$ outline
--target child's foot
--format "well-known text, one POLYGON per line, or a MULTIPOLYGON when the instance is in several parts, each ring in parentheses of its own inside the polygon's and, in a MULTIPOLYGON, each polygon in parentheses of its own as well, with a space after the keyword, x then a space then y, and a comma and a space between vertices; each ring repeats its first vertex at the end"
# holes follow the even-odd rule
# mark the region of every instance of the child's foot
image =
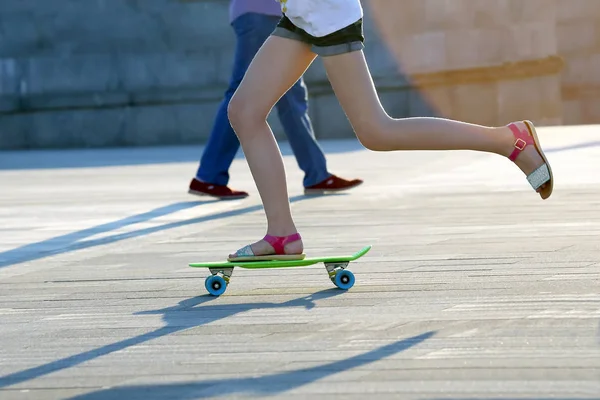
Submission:
POLYGON ((511 147, 507 152, 509 159, 515 163, 524 173, 533 189, 540 194, 542 199, 546 199, 552 194, 553 186, 553 175, 549 164, 540 146, 535 128, 531 122, 527 121, 510 123, 505 129, 509 129, 513 137, 511 147))
POLYGON ((252 244, 248 245, 229 255, 228 261, 259 261, 282 260, 300 260, 305 258, 305 254, 303 254, 303 244, 299 232, 291 235, 282 237, 267 235, 261 240, 252 244))

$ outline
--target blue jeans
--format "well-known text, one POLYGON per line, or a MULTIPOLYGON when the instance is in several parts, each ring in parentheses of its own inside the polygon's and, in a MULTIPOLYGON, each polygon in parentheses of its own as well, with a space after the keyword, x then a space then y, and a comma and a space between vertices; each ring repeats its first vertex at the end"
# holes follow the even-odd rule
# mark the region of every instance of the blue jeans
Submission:
MULTIPOLYGON (((229 102, 242 80, 246 71, 255 55, 278 24, 280 17, 251 13, 247 13, 236 19, 232 24, 237 40, 233 70, 228 88, 218 110, 210 136, 202 155, 196 177, 203 181, 217 185, 227 185, 229 180, 229 169, 240 146, 237 136, 231 126, 227 114, 227 110, 229 102)), ((278 115, 298 164, 299 168, 305 172, 303 183, 305 187, 313 185, 327 179, 330 175, 327 170, 325 155, 315 139, 312 125, 308 113, 308 102, 307 91, 302 76, 276 104, 278 115)))

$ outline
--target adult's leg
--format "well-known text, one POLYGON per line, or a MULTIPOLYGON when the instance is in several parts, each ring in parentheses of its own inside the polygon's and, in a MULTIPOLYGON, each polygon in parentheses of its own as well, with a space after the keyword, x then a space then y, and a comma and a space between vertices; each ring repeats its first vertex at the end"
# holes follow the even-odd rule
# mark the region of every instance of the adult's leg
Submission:
POLYGON ((283 96, 276 105, 280 119, 284 128, 299 167, 305 173, 303 184, 306 194, 318 194, 346 190, 362 184, 362 179, 347 180, 330 173, 327 169, 326 157, 316 139, 311 121, 308 112, 308 95, 306 86, 303 78, 300 78, 283 96))
MULTIPOLYGON (((229 116, 231 124, 239 138, 250 169, 261 197, 268 222, 267 234, 279 237, 284 237, 297 233, 291 214, 284 167, 280 151, 267 121, 269 113, 282 96, 304 73, 316 56, 307 44, 296 40, 271 35, 261 48, 253 60, 241 84, 231 100, 229 107, 229 116)), ((263 239, 249 246, 254 255, 273 254, 273 247, 263 239)), ((287 254, 300 254, 303 250, 302 240, 297 240, 284 247, 287 254)), ((238 253, 229 256, 235 257, 238 253)))
POLYGON ((330 176, 327 170, 327 165, 325 156, 315 137, 313 127, 308 112, 308 95, 304 79, 300 78, 282 97, 276 105, 279 117, 289 141, 290 145, 295 156, 300 169, 304 171, 305 175, 303 182, 305 187, 314 185, 324 180, 330 176))
POLYGON ((279 18, 255 13, 247 13, 233 21, 232 26, 236 35, 236 42, 234 63, 228 88, 218 110, 208 142, 204 150, 196 176, 200 180, 217 185, 227 185, 229 178, 229 169, 240 146, 239 140, 231 126, 227 113, 228 106, 233 95, 239 86, 253 58, 265 41, 276 27, 279 18))
MULTIPOLYGON (((376 151, 411 150, 471 150, 487 152, 509 157, 519 143, 515 143, 515 137, 509 126, 489 127, 441 118, 415 118, 393 119, 385 111, 380 102, 363 53, 359 51, 324 57, 323 62, 336 96, 349 119, 359 139, 364 146, 376 151)), ((544 160, 536 145, 527 146, 516 158, 515 163, 528 176, 534 171, 545 180, 549 173, 539 168, 544 166, 544 160)), ((518 129, 529 141, 534 128, 523 122, 516 122, 512 129, 518 129)), ((545 199, 551 195, 552 181, 547 182, 535 190, 545 199)))

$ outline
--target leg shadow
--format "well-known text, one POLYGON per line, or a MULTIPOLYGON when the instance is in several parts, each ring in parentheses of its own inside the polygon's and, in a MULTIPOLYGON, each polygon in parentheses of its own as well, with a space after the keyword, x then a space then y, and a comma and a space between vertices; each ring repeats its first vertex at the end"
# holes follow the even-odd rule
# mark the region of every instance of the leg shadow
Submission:
POLYGON ((215 299, 213 296, 207 295, 184 300, 176 306, 158 310, 144 311, 133 315, 162 315, 165 326, 150 332, 78 354, 25 370, 0 377, 0 388, 24 382, 44 376, 54 372, 70 368, 91 360, 146 342, 150 340, 188 329, 200 326, 219 320, 227 318, 242 312, 258 309, 270 309, 292 307, 303 307, 308 310, 314 307, 316 301, 332 297, 345 292, 337 289, 329 289, 311 295, 281 303, 256 303, 227 305, 203 305, 215 299))
POLYGON ((186 400, 237 395, 269 396, 279 394, 317 381, 324 378, 378 361, 409 349, 425 341, 436 333, 432 331, 416 336, 395 342, 360 355, 315 367, 307 368, 259 377, 202 381, 170 384, 144 385, 128 386, 112 388, 74 397, 70 400, 142 399, 146 400, 159 399, 167 399, 186 400))
POLYGON ((196 201, 190 201, 188 202, 180 202, 157 208, 147 212, 130 216, 125 218, 78 231, 22 246, 11 250, 5 251, 0 253, 0 268, 20 263, 37 260, 47 256, 66 253, 77 250, 109 243, 126 234, 114 235, 109 237, 81 242, 84 239, 99 234, 105 233, 128 226, 151 220, 155 218, 165 216, 183 210, 195 207, 203 203, 196 201))
MULTIPOLYGON (((264 208, 261 204, 199 217, 165 224, 113 235, 92 240, 80 241, 88 237, 118 229, 127 226, 146 221, 200 205, 201 201, 176 203, 144 213, 132 216, 119 220, 27 245, 0 253, 0 268, 26 262, 38 260, 48 256, 68 253, 78 250, 109 244, 128 239, 140 237, 167 230, 214 220, 223 219, 259 211, 264 208)), ((294 203, 311 198, 316 196, 298 195, 290 198, 290 203, 294 203)), ((345 193, 327 194, 327 196, 337 196, 346 195, 345 193)))

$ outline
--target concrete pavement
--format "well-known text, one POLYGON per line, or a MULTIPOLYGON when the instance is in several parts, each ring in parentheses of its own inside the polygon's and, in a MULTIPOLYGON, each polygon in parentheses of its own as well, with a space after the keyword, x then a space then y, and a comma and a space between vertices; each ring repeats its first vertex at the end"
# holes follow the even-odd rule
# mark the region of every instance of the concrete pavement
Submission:
POLYGON ((325 399, 600 398, 600 126, 543 128, 539 132, 556 176, 555 192, 549 201, 540 201, 518 169, 499 157, 471 152, 438 153, 434 152, 376 153, 365 151, 354 141, 323 142, 332 173, 365 179, 365 184, 350 193, 312 198, 302 196, 301 172, 284 144, 293 211, 310 256, 350 253, 370 243, 373 250, 351 266, 357 284, 347 293, 334 288, 321 265, 298 269, 252 271, 235 269, 230 287, 220 299, 207 296, 203 285, 206 271, 187 267, 188 262, 223 259, 228 253, 264 234, 264 215, 245 161, 237 158, 232 168, 232 187, 252 192, 248 199, 224 202, 196 199, 185 192, 196 167, 198 148, 179 148, 0 153, 0 399, 179 399, 265 397, 288 399, 325 399))

